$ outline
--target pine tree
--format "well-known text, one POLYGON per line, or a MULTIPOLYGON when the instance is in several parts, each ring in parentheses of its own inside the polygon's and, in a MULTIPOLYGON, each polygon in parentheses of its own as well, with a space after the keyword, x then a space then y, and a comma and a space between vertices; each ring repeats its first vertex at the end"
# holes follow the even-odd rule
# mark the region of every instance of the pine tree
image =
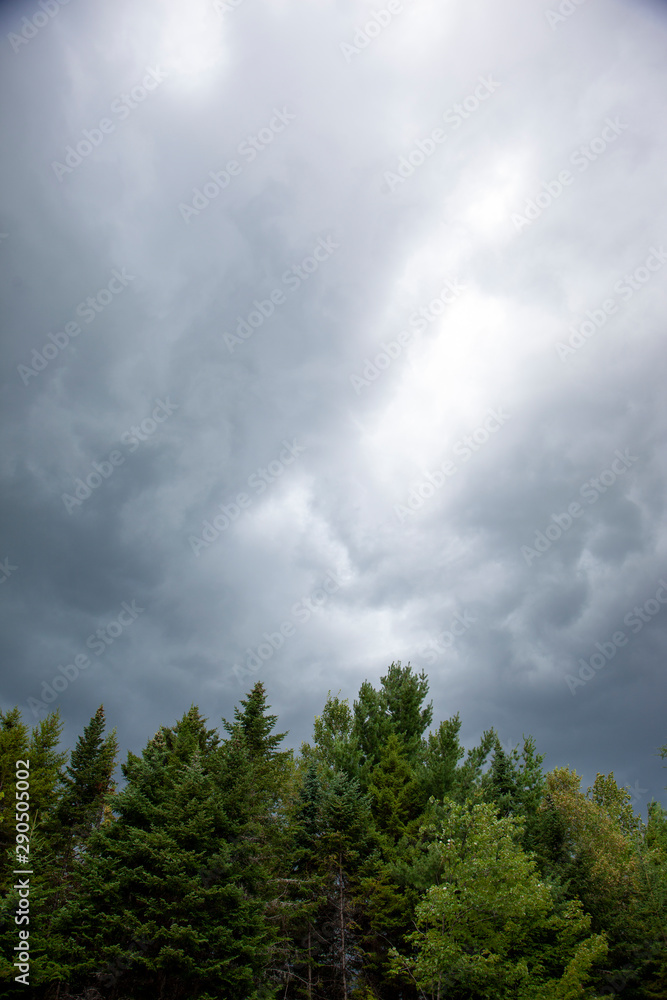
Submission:
POLYGON ((322 911, 326 900, 326 875, 322 873, 320 844, 321 832, 320 814, 322 795, 322 784, 315 761, 311 761, 302 773, 299 787, 290 811, 288 836, 286 842, 287 863, 284 876, 277 879, 282 906, 281 933, 282 931, 284 977, 286 984, 285 996, 303 997, 312 1000, 319 995, 320 977, 320 954, 328 943, 319 931, 325 919, 322 911))
POLYGON ((0 772, 3 792, 0 831, 3 840, 2 861, 2 896, 0 902, 0 980, 12 980, 16 972, 7 956, 11 956, 17 941, 17 926, 15 922, 19 900, 13 869, 17 868, 16 837, 16 765, 19 760, 26 763, 28 790, 20 791, 30 809, 24 815, 29 826, 28 844, 22 844, 21 858, 25 858, 20 867, 29 872, 30 912, 30 987, 39 987, 58 973, 59 967, 50 954, 50 925, 58 900, 58 886, 62 877, 61 868, 55 847, 58 831, 56 816, 67 753, 58 749, 63 724, 58 712, 52 712, 35 726, 30 733, 22 721, 19 709, 15 708, 9 712, 0 714, 0 772))
POLYGON ((537 846, 540 822, 538 812, 542 800, 545 780, 541 765, 545 755, 536 754, 535 740, 530 736, 524 738, 522 752, 515 746, 510 753, 506 753, 496 737, 490 770, 481 778, 485 800, 494 803, 500 816, 513 816, 522 820, 524 849, 531 851, 537 846))
POLYGON ((324 877, 325 903, 325 924, 329 923, 331 930, 329 946, 323 957, 323 978, 327 986, 325 995, 329 998, 339 997, 343 1000, 347 1000, 361 966, 361 952, 354 932, 358 908, 358 896, 362 863, 369 848, 371 819, 370 804, 367 796, 362 794, 358 781, 349 778, 344 772, 337 771, 322 792, 320 809, 319 868, 324 877))
POLYGON ((419 757, 422 747, 422 735, 431 723, 433 711, 432 704, 422 707, 428 692, 428 681, 423 671, 418 675, 413 673, 410 663, 404 668, 399 661, 390 665, 386 675, 382 677, 380 690, 376 690, 368 681, 364 681, 360 688, 358 699, 354 704, 354 730, 366 769, 362 782, 364 786, 371 766, 378 761, 389 736, 393 731, 402 741, 409 758, 414 761, 419 757))
POLYGON ((380 832, 394 841, 405 835, 420 813, 420 789, 414 771, 409 762, 404 746, 396 733, 391 733, 377 763, 371 771, 368 786, 374 822, 380 832))
POLYGON ((193 706, 173 728, 161 728, 139 757, 131 754, 122 769, 128 785, 115 797, 116 819, 92 832, 78 869, 79 896, 65 907, 58 924, 61 951, 70 956, 70 987, 76 989, 92 981, 115 995, 150 996, 163 1000, 205 1000, 222 995, 232 1000, 274 995, 263 984, 271 932, 264 915, 264 906, 254 893, 259 876, 244 831, 252 772, 245 764, 245 754, 222 753, 217 736, 193 706))
POLYGON ((243 709, 235 708, 233 722, 223 721, 223 726, 232 738, 240 738, 247 751, 249 762, 254 770, 253 784, 257 799, 258 817, 261 823, 269 822, 274 814, 281 796, 281 784, 291 768, 292 752, 277 750, 287 733, 272 733, 277 721, 277 715, 269 714, 264 685, 258 681, 246 698, 239 701, 243 709))
POLYGON ((432 796, 439 800, 451 793, 455 784, 457 766, 465 752, 460 744, 459 737, 461 721, 458 713, 451 718, 440 723, 435 733, 429 733, 424 745, 423 758, 423 765, 420 776, 425 802, 432 796))
POLYGON ((28 747, 29 737, 27 726, 22 722, 20 709, 16 707, 8 712, 0 711, 0 890, 5 893, 13 880, 9 877, 13 868, 13 853, 16 843, 16 827, 15 814, 17 761, 30 759, 28 747))
POLYGON ((70 861, 74 854, 87 840, 93 830, 99 828, 105 815, 106 800, 115 788, 113 777, 118 749, 115 730, 104 737, 105 723, 104 707, 100 706, 78 739, 65 772, 63 794, 58 808, 57 817, 62 829, 67 832, 65 852, 66 863, 70 861))

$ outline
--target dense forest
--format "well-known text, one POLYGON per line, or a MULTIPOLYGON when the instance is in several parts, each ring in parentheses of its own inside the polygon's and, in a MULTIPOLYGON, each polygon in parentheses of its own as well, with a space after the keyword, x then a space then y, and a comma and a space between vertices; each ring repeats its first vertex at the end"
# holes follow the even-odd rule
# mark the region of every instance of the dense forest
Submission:
POLYGON ((364 681, 353 704, 331 694, 300 752, 280 750, 283 739, 259 682, 217 730, 192 706, 174 726, 160 728, 140 755, 128 754, 121 791, 115 785, 117 742, 100 707, 69 754, 59 751, 62 723, 56 711, 30 729, 17 709, 0 714, 1 960, 2 992, 52 1000, 259 1000, 265 998, 380 1000, 572 1000, 586 997, 667 998, 667 812, 653 801, 644 822, 634 814, 629 792, 601 773, 586 792, 576 771, 558 767, 547 773, 531 736, 510 752, 491 728, 467 753, 461 744, 459 714, 434 725, 426 675, 393 662, 377 688, 364 681), (16 871, 29 864, 29 923, 19 941, 22 893, 16 871), (22 787, 16 761, 29 763, 29 812, 14 810, 22 787), (20 950, 29 940, 30 974, 17 985, 20 950), (16 831, 28 815, 29 837, 16 831))

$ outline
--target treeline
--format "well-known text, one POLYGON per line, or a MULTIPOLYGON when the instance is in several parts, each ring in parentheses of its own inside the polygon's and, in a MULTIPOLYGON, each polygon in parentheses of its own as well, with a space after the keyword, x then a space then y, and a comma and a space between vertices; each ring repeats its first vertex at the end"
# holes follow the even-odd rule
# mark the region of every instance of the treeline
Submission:
POLYGON ((626 1000, 667 998, 667 812, 651 802, 645 823, 634 814, 629 793, 601 773, 586 793, 575 771, 558 767, 546 774, 532 737, 508 753, 492 728, 466 753, 460 742, 459 714, 434 726, 426 676, 396 662, 389 667, 378 688, 364 681, 353 704, 330 695, 315 723, 312 742, 287 752, 259 682, 218 731, 193 706, 174 726, 160 728, 139 756, 128 753, 122 791, 113 784, 118 746, 100 706, 70 755, 59 752, 62 723, 55 712, 30 730, 17 709, 0 714, 0 847, 2 890, 0 924, 2 992, 52 1000, 257 1000, 303 998, 311 1000, 564 1000, 622 996, 626 1000), (30 986, 16 985, 17 914, 22 911, 16 881, 16 761, 30 763, 30 986))

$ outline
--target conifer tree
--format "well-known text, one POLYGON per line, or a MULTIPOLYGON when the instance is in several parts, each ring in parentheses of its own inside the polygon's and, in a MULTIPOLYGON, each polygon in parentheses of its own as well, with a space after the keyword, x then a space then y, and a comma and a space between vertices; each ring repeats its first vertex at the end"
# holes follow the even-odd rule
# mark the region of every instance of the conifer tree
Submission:
POLYGON ((85 843, 93 829, 97 829, 102 823, 105 813, 106 800, 115 788, 113 777, 118 749, 115 729, 104 737, 105 723, 104 707, 100 706, 78 739, 65 772, 63 794, 58 807, 57 818, 66 837, 66 862, 70 860, 75 850, 85 843))
POLYGON ((368 681, 364 681, 360 688, 358 699, 354 704, 354 734, 357 738, 366 768, 366 778, 370 767, 377 762, 391 732, 401 738, 410 759, 416 760, 421 752, 422 735, 431 723, 433 712, 432 704, 422 707, 428 692, 428 681, 423 670, 418 676, 409 665, 402 667, 399 661, 392 663, 381 680, 381 687, 377 691, 368 681))
POLYGON ((495 803, 499 816, 506 816, 516 815, 518 808, 516 793, 517 783, 517 777, 515 763, 513 754, 506 754, 496 735, 490 770, 485 776, 486 799, 495 803))
POLYGON ((336 771, 322 792, 320 811, 321 834, 319 838, 320 870, 325 877, 324 883, 326 919, 332 930, 328 949, 323 958, 328 971, 326 997, 347 1000, 361 965, 361 953, 354 932, 355 919, 358 915, 358 897, 361 867, 371 839, 371 812, 368 797, 362 793, 358 781, 350 778, 343 771, 336 771))
POLYGON ((0 831, 3 839, 2 862, 2 893, 0 897, 0 980, 12 980, 16 972, 7 956, 13 956, 17 938, 16 920, 19 896, 13 871, 16 867, 16 765, 18 760, 27 762, 29 775, 27 796, 28 811, 23 813, 29 826, 29 843, 22 848, 29 874, 30 910, 30 987, 37 987, 58 975, 59 967, 50 952, 50 925, 58 900, 58 888, 63 875, 55 847, 58 831, 56 814, 62 787, 63 767, 68 754, 58 749, 63 724, 57 711, 51 713, 35 725, 30 733, 21 719, 20 711, 16 708, 0 715, 0 773, 4 795, 0 803, 1 812, 0 831))
POLYGON ((234 708, 234 722, 223 720, 223 725, 230 737, 240 739, 246 749, 249 764, 253 769, 253 788, 257 798, 258 819, 263 824, 271 821, 281 795, 281 784, 291 769, 292 752, 277 750, 288 733, 272 733, 278 718, 276 714, 269 714, 264 685, 258 681, 246 698, 240 701, 242 708, 234 708))
POLYGON ((62 726, 57 712, 29 730, 18 709, 0 713, 0 853, 4 891, 0 896, 0 982, 10 988, 18 896, 9 877, 14 866, 16 760, 30 760, 30 996, 38 1000, 223 1000, 445 1000, 581 1000, 621 994, 624 1000, 663 1000, 667 993, 667 811, 651 802, 646 826, 633 813, 630 794, 609 775, 599 775, 585 794, 576 773, 560 767, 545 776, 532 736, 510 751, 503 748, 494 729, 485 730, 477 746, 463 753, 458 713, 424 736, 432 717, 426 676, 393 662, 377 689, 365 681, 353 706, 330 694, 299 760, 283 749, 262 683, 253 686, 219 734, 193 705, 174 726, 162 726, 138 756, 130 753, 122 769, 127 785, 112 797, 116 733, 106 734, 102 705, 84 729, 69 759, 58 747, 62 726))
POLYGON ((258 681, 245 699, 240 700, 243 710, 234 708, 234 722, 230 723, 223 719, 224 728, 231 734, 238 732, 242 734, 253 757, 258 760, 270 762, 279 756, 277 748, 288 733, 273 734, 272 731, 277 721, 277 714, 267 714, 266 692, 263 684, 258 681))
POLYGON ((420 812, 420 789, 414 770, 410 764, 404 747, 398 736, 392 731, 377 763, 371 771, 368 786, 374 822, 381 833, 394 842, 409 831, 410 824, 416 820, 420 812))
POLYGON ((487 758, 494 748, 497 738, 495 730, 490 729, 483 732, 479 743, 468 751, 463 762, 455 769, 451 797, 462 805, 469 798, 482 793, 482 785, 483 769, 487 762, 487 758))
POLYGON ((424 745, 423 764, 420 776, 423 792, 424 802, 432 796, 437 799, 441 799, 451 794, 454 786, 458 764, 465 752, 459 741, 461 722, 458 712, 453 717, 440 723, 435 733, 429 733, 424 745))
MULTIPOLYGON (((660 1000, 667 995, 667 812, 659 803, 652 801, 648 807, 647 823, 641 832, 638 846, 639 868, 639 895, 634 918, 638 926, 635 949, 630 961, 630 968, 610 985, 618 990, 639 984, 642 997, 651 1000, 660 1000)), ((667 757, 667 747, 661 747, 657 753, 663 757, 667 757)))
POLYGON ((218 737, 193 706, 173 728, 161 728, 139 757, 131 754, 122 769, 128 785, 115 797, 116 819, 93 832, 79 866, 79 897, 66 906, 58 924, 61 948, 70 958, 70 989, 81 988, 92 981, 112 996, 151 996, 161 1000, 203 1000, 221 996, 234 1000, 274 995, 264 977, 271 931, 265 919, 263 903, 253 895, 258 876, 244 833, 251 771, 244 764, 244 755, 221 754, 218 737))
POLYGON ((374 826, 377 831, 377 848, 364 864, 361 891, 364 907, 357 921, 361 929, 360 940, 363 949, 364 980, 370 988, 381 989, 384 996, 392 996, 392 984, 386 981, 389 948, 401 942, 403 934, 410 929, 415 899, 405 884, 401 884, 400 860, 410 853, 419 826, 423 792, 401 740, 395 733, 391 733, 378 762, 371 771, 368 788, 374 826))
POLYGON ((29 738, 28 729, 22 720, 18 706, 7 712, 0 711, 0 874, 2 891, 6 892, 11 881, 9 876, 14 865, 8 852, 13 851, 16 843, 15 814, 15 802, 17 761, 29 759, 28 744, 29 738))
POLYGON ((482 783, 485 800, 494 803, 500 816, 513 816, 522 820, 523 833, 523 845, 526 850, 533 850, 537 845, 539 821, 538 812, 544 789, 544 777, 541 766, 544 756, 536 753, 535 742, 532 737, 524 737, 522 753, 515 746, 509 754, 505 752, 496 735, 490 770, 483 776, 482 783))
POLYGON ((283 904, 281 929, 284 943, 286 995, 306 998, 312 1000, 320 996, 320 956, 328 944, 327 936, 323 935, 326 874, 323 870, 320 842, 322 832, 321 821, 322 782, 315 762, 311 761, 306 767, 291 809, 288 842, 289 864, 285 866, 286 877, 277 879, 283 904))
POLYGON ((271 713, 264 685, 258 681, 234 711, 234 722, 222 721, 229 737, 221 749, 229 764, 233 761, 247 774, 244 808, 246 812, 243 830, 243 839, 257 875, 253 887, 253 895, 262 902, 264 914, 272 929, 271 977, 284 979, 290 949, 286 934, 289 887, 291 853, 287 825, 287 807, 295 782, 293 752, 278 750, 287 733, 273 733, 278 716, 271 713))

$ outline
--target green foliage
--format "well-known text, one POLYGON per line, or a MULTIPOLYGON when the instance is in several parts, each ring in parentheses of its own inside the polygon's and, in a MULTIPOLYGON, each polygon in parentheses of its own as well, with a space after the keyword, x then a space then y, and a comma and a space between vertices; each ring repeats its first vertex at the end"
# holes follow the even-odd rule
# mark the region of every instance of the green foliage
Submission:
POLYGON ((432 703, 422 709, 428 690, 428 681, 423 671, 418 675, 413 672, 410 664, 403 668, 399 661, 390 665, 386 675, 381 678, 381 687, 377 691, 368 681, 362 682, 358 699, 354 704, 354 723, 353 732, 358 740, 363 759, 371 765, 377 763, 390 734, 394 733, 402 740, 409 758, 414 758, 420 751, 422 734, 432 722, 432 703))
POLYGON ((329 980, 333 987, 332 996, 338 991, 347 996, 353 974, 358 971, 361 964, 361 950, 356 946, 353 932, 358 914, 358 897, 362 862, 371 837, 371 809, 368 797, 361 793, 359 782, 341 771, 336 771, 322 791, 320 806, 320 859, 321 870, 325 876, 324 884, 326 899, 326 921, 332 929, 328 954, 329 980))
POLYGON ((338 696, 332 697, 330 691, 322 713, 314 719, 314 747, 305 742, 301 748, 302 759, 307 763, 315 761, 327 769, 345 771, 349 777, 354 777, 358 774, 361 760, 358 737, 354 734, 353 716, 347 700, 340 700, 338 696))
POLYGON ((13 856, 9 856, 8 852, 13 852, 15 844, 15 818, 16 766, 17 760, 29 758, 28 747, 29 736, 27 726, 22 722, 20 710, 16 707, 8 712, 0 712, 0 856, 2 860, 2 889, 6 892, 10 881, 8 877, 13 867, 13 856))
POLYGON ((455 783, 458 764, 465 752, 459 741, 461 721, 458 713, 450 719, 441 722, 435 733, 429 733, 424 746, 421 782, 425 801, 432 796, 437 799, 441 799, 451 794, 455 783))
POLYGON ((31 987, 35 1000, 270 1000, 446 1000, 582 1000, 622 995, 623 1000, 663 1000, 667 995, 667 811, 651 802, 645 824, 634 814, 630 795, 609 775, 599 775, 586 793, 576 772, 557 767, 545 776, 532 736, 508 751, 490 727, 468 751, 461 745, 459 714, 432 726, 427 677, 397 663, 392 663, 376 688, 364 681, 354 704, 330 694, 299 757, 284 749, 261 682, 255 685, 218 732, 193 705, 173 727, 162 726, 139 755, 130 753, 122 769, 126 787, 115 792, 116 736, 108 732, 101 705, 68 755, 58 747, 63 724, 55 712, 30 730, 17 709, 0 713, 0 877, 0 979, 10 984, 18 894, 13 887, 15 760, 31 761, 31 987))
POLYGON ((376 765, 370 774, 368 789, 372 805, 373 819, 380 831, 395 840, 408 832, 409 824, 420 815, 420 801, 419 786, 403 745, 396 733, 391 733, 376 765))
POLYGON ((7 956, 12 956, 17 940, 16 918, 19 896, 13 871, 16 867, 16 764, 18 760, 29 760, 28 821, 30 826, 27 867, 32 871, 30 878, 31 983, 39 984, 59 976, 61 969, 49 946, 51 920, 60 899, 58 889, 63 877, 63 866, 54 846, 58 835, 57 813, 59 798, 62 793, 63 769, 68 754, 58 749, 63 724, 58 712, 51 713, 30 730, 23 722, 18 707, 6 713, 0 712, 0 779, 3 795, 0 805, 0 831, 2 867, 2 895, 0 899, 0 980, 10 980, 16 972, 7 956))
POLYGON ((510 753, 506 753, 496 737, 490 770, 483 777, 481 782, 486 800, 494 803, 500 816, 513 816, 522 820, 524 829, 523 845, 526 850, 534 850, 537 845, 538 833, 537 811, 543 796, 545 780, 541 765, 545 756, 536 753, 534 738, 530 737, 524 737, 521 753, 516 746, 510 753))
POLYGON ((445 802, 445 817, 436 832, 435 846, 441 865, 440 883, 429 888, 416 909, 418 929, 406 938, 412 949, 411 956, 392 952, 392 968, 399 977, 411 972, 418 985, 435 997, 452 988, 462 998, 563 998, 593 996, 585 987, 592 966, 607 953, 603 936, 589 935, 590 921, 574 900, 558 913, 548 884, 541 881, 536 864, 520 847, 521 826, 513 817, 498 818, 492 804, 482 803, 460 805, 451 800, 445 802))
POLYGON ((122 769, 128 783, 115 800, 116 820, 93 832, 78 873, 80 893, 63 911, 56 927, 63 952, 69 957, 71 979, 75 985, 98 973, 105 988, 117 987, 142 995, 168 996, 192 1000, 222 993, 231 1000, 259 996, 271 935, 256 889, 263 875, 254 858, 252 844, 243 838, 250 816, 248 788, 252 773, 238 754, 221 752, 217 737, 194 707, 172 728, 161 728, 139 757, 131 754, 122 769))
POLYGON ((108 807, 107 800, 114 790, 113 774, 115 769, 118 750, 115 729, 105 737, 105 718, 103 706, 100 706, 75 746, 63 780, 64 790, 57 809, 57 819, 66 844, 65 851, 68 857, 84 844, 92 831, 101 825, 108 807))

